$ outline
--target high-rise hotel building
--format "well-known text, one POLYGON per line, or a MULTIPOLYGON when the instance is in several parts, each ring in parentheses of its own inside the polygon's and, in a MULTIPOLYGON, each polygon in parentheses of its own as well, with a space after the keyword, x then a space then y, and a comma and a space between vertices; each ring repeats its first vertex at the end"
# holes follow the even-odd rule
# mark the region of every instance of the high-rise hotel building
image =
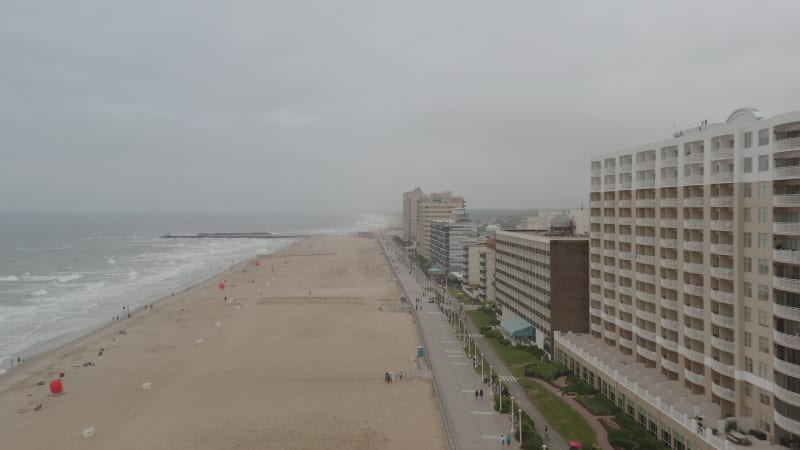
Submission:
POLYGON ((764 119, 754 108, 734 111, 724 123, 707 124, 675 133, 672 139, 592 159, 590 191, 590 334, 555 333, 556 358, 568 365, 672 448, 683 449, 725 448, 725 427, 735 421, 739 430, 763 430, 775 444, 800 437, 800 111, 764 119))

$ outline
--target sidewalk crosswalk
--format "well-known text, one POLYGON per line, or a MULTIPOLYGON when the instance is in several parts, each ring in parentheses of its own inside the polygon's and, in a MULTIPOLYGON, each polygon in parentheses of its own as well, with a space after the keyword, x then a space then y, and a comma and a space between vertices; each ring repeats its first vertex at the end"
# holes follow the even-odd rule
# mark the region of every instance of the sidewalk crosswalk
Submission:
POLYGON ((507 383, 512 383, 517 381, 515 377, 514 376, 506 375, 502 375, 498 377, 502 382, 507 383))

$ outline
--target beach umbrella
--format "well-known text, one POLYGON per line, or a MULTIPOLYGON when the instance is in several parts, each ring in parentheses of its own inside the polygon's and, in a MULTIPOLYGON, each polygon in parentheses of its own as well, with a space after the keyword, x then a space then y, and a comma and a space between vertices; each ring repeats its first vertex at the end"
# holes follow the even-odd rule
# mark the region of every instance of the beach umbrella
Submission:
POLYGON ((219 289, 222 290, 225 288, 225 284, 224 283, 220 283, 219 285, 219 289))
POLYGON ((257 267, 260 266, 260 261, 256 261, 255 264, 257 267))
POLYGON ((63 385, 61 381, 59 380, 52 380, 50 384, 50 389, 51 393, 56 394, 60 394, 63 390, 63 385))

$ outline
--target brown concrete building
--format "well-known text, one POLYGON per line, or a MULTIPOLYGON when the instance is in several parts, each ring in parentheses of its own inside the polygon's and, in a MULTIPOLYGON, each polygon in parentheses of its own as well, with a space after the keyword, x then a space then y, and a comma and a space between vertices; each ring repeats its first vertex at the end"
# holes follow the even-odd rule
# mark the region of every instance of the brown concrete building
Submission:
POLYGON ((541 348, 550 352, 554 331, 588 332, 589 328, 589 252, 588 239, 583 237, 550 235, 543 232, 515 230, 511 231, 497 231, 496 236, 495 293, 497 302, 502 306, 504 320, 520 317, 534 327, 533 341, 541 348))

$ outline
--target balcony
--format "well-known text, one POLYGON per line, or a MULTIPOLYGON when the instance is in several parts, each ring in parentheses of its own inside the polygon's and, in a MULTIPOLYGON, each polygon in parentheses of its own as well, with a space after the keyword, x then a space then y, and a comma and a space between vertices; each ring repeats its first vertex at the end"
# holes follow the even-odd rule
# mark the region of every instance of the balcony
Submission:
POLYGON ((591 269, 598 270, 602 270, 602 264, 598 262, 591 262, 590 265, 591 269))
POLYGON ((631 270, 627 269, 619 269, 618 272, 619 276, 629 278, 633 278, 633 273, 631 270))
POLYGON ((672 351, 677 352, 679 351, 677 342, 658 336, 657 339, 657 343, 663 348, 672 351))
POLYGON ((677 301, 664 298, 660 298, 660 306, 663 308, 668 308, 677 311, 678 309, 678 305, 677 301))
POLYGON ((734 269, 717 267, 712 267, 710 272, 713 277, 725 279, 734 279, 734 269))
POLYGON ((704 180, 703 175, 690 175, 684 177, 684 183, 688 185, 699 185, 704 183, 704 180))
POLYGON ((800 207, 800 194, 791 194, 787 195, 773 195, 773 206, 779 206, 800 207))
POLYGON ((688 219, 684 220, 684 228, 691 229, 703 229, 705 224, 705 221, 701 219, 688 219))
POLYGON ((655 323, 656 322, 656 318, 657 316, 653 313, 638 309, 637 309, 635 313, 636 317, 643 320, 648 321, 655 323))
POLYGON ((636 217, 635 222, 637 226, 652 226, 650 227, 656 226, 656 222, 657 223, 655 218, 637 218, 636 217))
POLYGON ((609 297, 604 297, 604 302, 606 306, 612 307, 616 308, 617 304, 617 300, 609 297))
POLYGON ((613 341, 615 341, 619 338, 618 337, 617 333, 608 330, 604 330, 603 333, 604 337, 613 341))
POLYGON ((629 180, 621 180, 618 185, 619 187, 619 189, 631 189, 632 185, 632 182, 629 180))
POLYGON ((734 366, 712 359, 708 365, 716 372, 731 378, 735 378, 735 370, 734 366))
POLYGON ((735 301, 734 293, 728 292, 712 289, 711 292, 711 299, 720 302, 729 304, 733 304, 735 301))
POLYGON ((590 294, 590 299, 593 300, 600 302, 601 302, 603 297, 602 296, 600 293, 593 292, 591 293, 590 294))
POLYGON ((800 378, 800 365, 785 361, 782 360, 775 356, 773 359, 773 364, 774 368, 784 374, 789 375, 796 378, 800 378))
POLYGON ((602 334, 602 333, 604 329, 600 324, 592 323, 590 325, 590 330, 593 332, 602 334))
POLYGON ((660 201, 660 205, 663 207, 677 207, 681 204, 678 198, 671 197, 673 198, 662 198, 660 201))
POLYGON ((712 392, 721 398, 732 402, 736 402, 736 396, 735 391, 724 387, 712 381, 712 392))
POLYGON ((678 352, 688 359, 698 363, 705 364, 705 355, 700 352, 692 350, 686 347, 680 346, 678 352))
POLYGON ((629 234, 621 234, 617 235, 617 241, 622 242, 628 242, 628 243, 632 242, 633 239, 631 235, 629 234))
POLYGON ((677 240, 675 239, 661 239, 660 241, 660 245, 661 247, 670 248, 677 248, 677 240))
POLYGON ((800 251, 788 250, 777 250, 777 249, 773 251, 773 260, 777 262, 781 262, 795 264, 800 264, 800 251))
POLYGON ((687 293, 698 296, 702 296, 704 293, 704 287, 702 286, 687 283, 685 284, 684 285, 684 292, 687 293))
POLYGON ((633 342, 632 340, 621 337, 620 336, 619 341, 620 345, 627 348, 632 350, 633 348, 633 342))
POLYGON ((617 219, 613 216, 605 216, 603 219, 603 223, 606 224, 616 224, 617 219))
POLYGON ((637 170, 649 169, 653 169, 655 166, 655 159, 648 159, 650 160, 646 160, 636 161, 636 166, 637 170))
POLYGON ((678 264, 677 260, 672 259, 668 259, 662 258, 661 260, 660 258, 660 263, 661 267, 669 268, 673 269, 677 269, 678 264))
POLYGON ((634 333, 638 336, 653 342, 657 342, 657 335, 653 332, 642 328, 636 327, 634 327, 634 333))
POLYGON ((690 338, 703 342, 705 339, 705 331, 695 329, 688 326, 684 326, 684 335, 690 338))
POLYGON ((651 303, 655 303, 655 297, 653 294, 641 291, 636 291, 636 297, 641 300, 647 302, 651 303))
POLYGON ((616 317, 613 315, 603 312, 601 312, 601 318, 606 322, 613 324, 616 322, 616 317))
POLYGON ((636 207, 655 207, 656 203, 656 199, 637 199, 635 202, 636 207))
POLYGON ((639 281, 648 283, 655 284, 656 280, 656 279, 655 275, 648 274, 642 273, 636 273, 635 279, 639 281))
POLYGON ((704 160, 704 153, 698 152, 694 152, 696 153, 690 153, 686 155, 684 155, 684 162, 685 164, 696 163, 702 163, 704 160))
POLYGON ((616 287, 616 283, 608 281, 603 281, 603 287, 606 289, 610 290, 614 290, 616 287))
POLYGON ((800 235, 800 223, 794 222, 774 222, 773 225, 773 232, 779 234, 796 235, 800 235))
POLYGON ((800 435, 800 422, 782 415, 776 410, 774 410, 774 424, 784 430, 796 435, 800 435))
POLYGON ((800 308, 789 307, 775 303, 773 305, 773 311, 774 315, 779 317, 796 321, 800 321, 800 308))
POLYGON ((656 180, 653 178, 648 179, 637 180, 635 185, 639 188, 643 188, 654 187, 655 185, 655 181, 656 180))
POLYGON ((622 199, 618 200, 618 207, 623 208, 629 208, 632 206, 632 202, 631 199, 622 199))
POLYGON ((615 274, 617 270, 615 266, 610 265, 607 265, 603 266, 605 272, 611 274, 615 274))
POLYGON ((703 386, 705 382, 704 375, 695 373, 691 371, 686 367, 684 370, 684 378, 689 381, 693 383, 698 385, 703 386))
POLYGON ((711 182, 718 183, 726 183, 734 181, 734 174, 731 172, 720 172, 711 174, 711 182))
POLYGON ((594 192, 600 192, 601 188, 600 184, 598 183, 592 183, 591 187, 591 191, 594 192))
POLYGON ((661 182, 662 186, 676 186, 678 183, 678 178, 675 176, 664 176, 666 177, 662 177, 661 182))
POLYGON ((683 245, 684 250, 697 251, 703 251, 704 243, 701 241, 685 241, 684 240, 683 245))
POLYGON ((773 276, 773 287, 779 289, 789 292, 800 293, 800 280, 798 279, 785 278, 773 276))
POLYGON ((616 250, 612 249, 604 249, 603 252, 604 256, 616 258, 617 254, 616 250))
POLYGON ((704 272, 704 265, 702 264, 685 262, 683 265, 683 271, 702 275, 704 272))
POLYGON ((619 167, 619 173, 630 173, 632 170, 632 165, 630 164, 621 164, 619 167))
POLYGON ((666 157, 662 159, 661 160, 661 166, 664 167, 670 167, 677 166, 678 164, 678 160, 676 156, 672 156, 674 157, 666 157))
POLYGON ((713 244, 713 242, 710 246, 710 251, 715 254, 732 255, 734 251, 733 245, 729 244, 713 244))
POLYGON ((783 401, 792 405, 800 407, 800 394, 791 391, 783 388, 775 384, 773 390, 774 396, 783 401))
POLYGON ((592 201, 590 201, 590 207, 594 208, 598 208, 602 207, 602 201, 594 200, 592 201))
POLYGON ((619 217, 618 219, 618 223, 621 225, 632 225, 633 223, 633 218, 631 217, 619 217))
POLYGON ((649 245, 654 246, 656 245, 656 241, 655 237, 640 236, 636 236, 635 241, 637 244, 644 245, 649 245))
POLYGON ((597 317, 601 317, 601 313, 600 309, 590 307, 589 311, 590 313, 590 315, 597 317))
POLYGON ((718 196, 716 197, 711 197, 710 202, 711 206, 716 207, 732 207, 734 204, 734 196, 718 196))
POLYGON ((774 178, 779 179, 800 178, 800 166, 785 166, 783 167, 779 167, 774 169, 774 178))
POLYGON ((678 223, 679 223, 677 219, 661 219, 660 223, 662 227, 678 228, 678 223))
POLYGON ((683 309, 684 315, 685 315, 699 319, 703 320, 704 318, 704 310, 700 308, 692 307, 684 304, 683 309))
POLYGON ((633 325, 629 322, 621 319, 616 321, 616 325, 621 329, 627 330, 628 331, 632 331, 633 325))
POLYGON ((616 184, 612 182, 608 182, 604 184, 603 190, 606 191, 612 191, 616 189, 616 184))
POLYGON ((735 223, 731 220, 712 220, 710 223, 711 229, 715 230, 732 231, 735 223))
POLYGON ((603 202, 603 206, 607 208, 614 208, 616 202, 613 200, 607 200, 603 202))
POLYGON ((705 203, 704 197, 687 197, 689 198, 684 198, 684 206, 687 207, 703 207, 705 203))
POLYGON ((624 303, 620 303, 616 306, 618 306, 619 311, 631 314, 633 313, 633 309, 632 305, 624 303))
POLYGON ((731 329, 735 328, 736 321, 734 317, 726 316, 715 313, 711 313, 711 320, 712 324, 723 327, 731 328, 731 329))
POLYGON ((660 323, 663 329, 664 328, 674 331, 678 332, 678 322, 664 318, 662 318, 660 322, 660 323))
POLYGON ((678 288, 678 281, 675 279, 671 279, 661 278, 660 281, 660 285, 665 288, 673 289, 677 290, 678 288))
POLYGON ((713 336, 711 338, 711 345, 717 349, 725 351, 729 353, 735 353, 735 342, 726 340, 713 336))
POLYGON ((598 231, 590 231, 590 237, 595 239, 599 239, 602 237, 602 233, 601 233, 598 231))
POLYGON ((662 356, 661 359, 661 366, 673 372, 678 373, 679 373, 679 364, 669 360, 666 358, 662 356))
POLYGON ((636 352, 641 356, 652 361, 656 361, 657 360, 657 356, 656 352, 647 349, 641 346, 637 346, 636 352))
POLYGON ((800 137, 793 138, 776 140, 774 143, 775 145, 775 151, 779 151, 781 152, 785 151, 800 150, 800 137))
POLYGON ((711 150, 711 160, 726 159, 730 159, 734 157, 734 148, 721 148, 717 149, 711 150))
POLYGON ((620 251, 617 256, 621 259, 626 260, 631 260, 633 259, 633 255, 631 254, 633 253, 620 251))

